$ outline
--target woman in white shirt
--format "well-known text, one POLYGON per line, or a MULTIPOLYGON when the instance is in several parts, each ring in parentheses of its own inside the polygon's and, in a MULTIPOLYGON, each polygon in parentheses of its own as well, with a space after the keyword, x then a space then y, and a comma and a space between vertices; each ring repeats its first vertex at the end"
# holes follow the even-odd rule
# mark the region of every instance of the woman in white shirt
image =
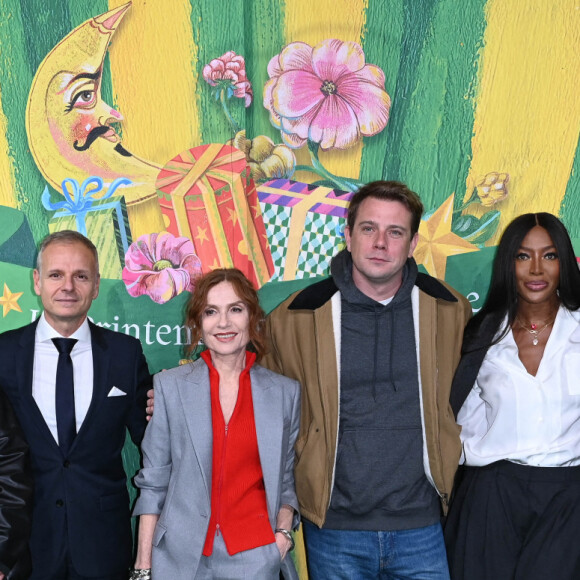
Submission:
POLYGON ((498 246, 489 292, 485 305, 466 327, 462 358, 454 380, 451 401, 458 422, 462 427, 463 463, 445 530, 452 580, 572 580, 580 577, 580 275, 569 236, 559 220, 549 213, 523 214, 508 225, 498 246))

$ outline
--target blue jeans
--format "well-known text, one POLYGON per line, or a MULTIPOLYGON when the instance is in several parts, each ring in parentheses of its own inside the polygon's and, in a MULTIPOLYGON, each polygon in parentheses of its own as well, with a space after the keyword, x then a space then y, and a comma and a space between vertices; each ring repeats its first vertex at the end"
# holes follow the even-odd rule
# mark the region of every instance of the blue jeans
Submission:
POLYGON ((312 580, 369 580, 373 579, 390 580, 450 580, 442 531, 439 523, 421 528, 396 531, 359 531, 320 529, 309 521, 303 520, 309 575, 312 580))

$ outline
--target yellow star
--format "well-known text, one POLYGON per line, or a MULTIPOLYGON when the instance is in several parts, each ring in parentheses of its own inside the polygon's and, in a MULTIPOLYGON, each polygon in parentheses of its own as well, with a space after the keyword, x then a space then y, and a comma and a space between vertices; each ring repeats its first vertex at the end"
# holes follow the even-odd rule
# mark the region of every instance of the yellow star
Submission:
POLYGON ((257 219, 262 214, 261 209, 259 202, 254 206, 251 206, 251 207, 254 211, 254 219, 257 219))
POLYGON ((212 271, 221 267, 217 260, 217 258, 215 258, 213 262, 209 267, 211 271, 212 271))
POLYGON ((229 214, 229 221, 231 221, 234 226, 237 224, 238 218, 237 214, 235 210, 236 209, 228 208, 227 209, 227 210, 229 214))
POLYGON ((419 241, 414 253, 414 257, 418 264, 423 264, 429 274, 441 279, 445 278, 447 257, 470 252, 478 251, 477 247, 451 232, 454 193, 426 220, 422 220, 419 229, 419 241))
POLYGON ((22 311, 17 301, 22 296, 23 292, 17 293, 12 293, 8 287, 6 283, 4 285, 4 294, 0 298, 0 304, 2 304, 3 312, 3 318, 12 310, 22 312, 22 311))
POLYGON ((202 228, 198 226, 198 232, 195 238, 199 242, 200 246, 202 245, 204 241, 209 241, 209 239, 207 235, 207 228, 202 228))

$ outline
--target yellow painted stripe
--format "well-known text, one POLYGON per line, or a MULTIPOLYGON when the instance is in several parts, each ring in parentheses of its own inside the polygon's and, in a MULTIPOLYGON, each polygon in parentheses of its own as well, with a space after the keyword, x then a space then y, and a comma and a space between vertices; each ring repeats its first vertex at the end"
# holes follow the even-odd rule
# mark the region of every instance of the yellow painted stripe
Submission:
MULTIPOLYGON (((200 144, 199 109, 196 96, 197 78, 193 65, 197 60, 198 49, 194 42, 191 24, 191 8, 189 0, 165 0, 158 2, 143 0, 133 0, 132 5, 116 33, 109 50, 111 66, 115 104, 125 119, 122 124, 124 146, 134 154, 162 165, 184 150, 200 144)), ((110 9, 123 5, 127 0, 109 0, 110 9)))
POLYGON ((219 266, 222 268, 232 268, 234 265, 229 248, 227 235, 226 235, 220 215, 215 193, 206 175, 204 175, 200 177, 197 183, 202 195, 203 203, 205 208, 209 226, 218 256, 219 266))
MULTIPOLYGON (((302 41, 314 46, 325 39, 334 38, 353 41, 361 43, 363 30, 365 23, 368 0, 318 0, 314 2, 310 0, 287 0, 285 4, 285 32, 287 44, 294 41, 302 41), (332 15, 341 15, 334 19, 332 15)), ((343 151, 335 150, 320 153, 320 160, 327 169, 334 174, 347 177, 358 178, 359 174, 363 144, 361 142, 353 147, 343 151)), ((310 164, 310 159, 306 145, 296 152, 297 164, 310 164)), ((317 179, 313 174, 298 173, 295 178, 311 182, 317 179)))
POLYGON ((15 182, 12 163, 12 159, 9 155, 8 142, 6 135, 7 125, 7 121, 2 106, 1 86, 0 89, 0 206, 6 206, 14 208, 18 208, 18 204, 16 200, 14 185, 15 182))
MULTIPOLYGON (((477 103, 472 144, 473 158, 467 182, 466 196, 470 195, 475 185, 490 171, 507 172, 510 176, 507 199, 496 206, 501 212, 500 233, 515 216, 526 212, 547 211, 557 214, 570 176, 580 130, 580 99, 578 95, 580 72, 580 14, 576 0, 528 3, 517 0, 489 0, 487 7, 487 20, 481 66, 479 95, 477 103)), ((481 214, 482 210, 478 209, 473 212, 481 214)))

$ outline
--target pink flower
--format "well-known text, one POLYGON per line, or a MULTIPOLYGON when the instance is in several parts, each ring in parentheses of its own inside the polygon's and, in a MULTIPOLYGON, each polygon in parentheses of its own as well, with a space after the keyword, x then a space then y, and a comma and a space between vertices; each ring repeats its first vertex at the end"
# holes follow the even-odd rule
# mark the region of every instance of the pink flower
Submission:
POLYGON ((249 107, 253 98, 253 94, 251 84, 246 77, 245 62, 244 57, 236 54, 234 51, 228 51, 218 59, 214 59, 204 67, 202 73, 204 78, 211 86, 226 89, 228 98, 233 95, 239 98, 245 98, 245 107, 249 107))
POLYGON ((201 262, 194 252, 194 246, 190 239, 183 237, 176 237, 167 232, 142 235, 136 242, 132 243, 125 257, 125 266, 122 273, 122 277, 129 294, 134 297, 146 294, 156 303, 163 304, 185 291, 193 292, 196 278, 202 274, 201 262))
POLYGON ((264 106, 269 110, 272 123, 281 130, 283 140, 291 147, 300 147, 308 140, 319 144, 324 149, 336 148, 344 149, 353 145, 364 136, 375 135, 385 128, 389 116, 390 98, 384 89, 385 76, 382 70, 377 66, 365 63, 365 55, 359 43, 328 39, 313 47, 301 42, 291 43, 269 62, 268 71, 270 78, 265 85, 264 106))

